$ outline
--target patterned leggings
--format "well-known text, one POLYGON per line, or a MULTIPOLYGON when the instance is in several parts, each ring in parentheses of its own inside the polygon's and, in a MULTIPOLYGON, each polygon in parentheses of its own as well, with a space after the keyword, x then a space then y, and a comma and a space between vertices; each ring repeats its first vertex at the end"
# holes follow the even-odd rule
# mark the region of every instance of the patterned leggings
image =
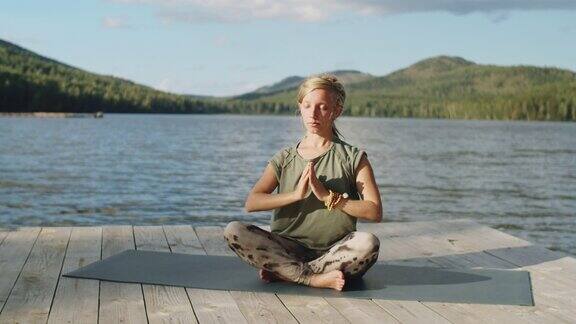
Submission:
POLYGON ((302 284, 309 285, 311 274, 326 273, 335 270, 341 270, 346 279, 360 278, 377 260, 379 251, 379 240, 375 235, 365 232, 351 232, 344 237, 327 250, 316 250, 310 249, 292 240, 262 229, 254 225, 245 224, 238 221, 233 221, 227 225, 223 235, 229 246, 242 260, 259 269, 263 269, 285 279, 302 284))

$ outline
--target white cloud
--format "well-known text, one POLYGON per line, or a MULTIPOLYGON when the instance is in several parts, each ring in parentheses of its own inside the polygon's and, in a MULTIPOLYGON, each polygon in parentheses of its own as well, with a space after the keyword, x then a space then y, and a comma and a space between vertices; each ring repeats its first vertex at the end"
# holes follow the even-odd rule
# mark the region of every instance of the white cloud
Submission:
POLYGON ((153 88, 155 88, 162 91, 169 92, 174 92, 173 83, 169 78, 164 78, 153 88))
POLYGON ((230 40, 228 37, 224 36, 218 36, 213 39, 213 44, 218 47, 222 48, 227 46, 230 44, 230 40))
POLYGON ((127 18, 111 17, 104 17, 102 20, 102 26, 106 28, 114 29, 123 28, 129 28, 130 26, 127 22, 127 18))
POLYGON ((294 21, 315 22, 328 20, 340 14, 348 14, 364 16, 369 15, 384 15, 423 12, 446 12, 459 15, 478 12, 490 14, 493 20, 498 21, 506 18, 506 12, 513 11, 538 10, 576 10, 576 1, 572 0, 319 0, 312 2, 305 0, 189 0, 111 0, 118 2, 150 5, 158 8, 157 14, 165 22, 179 21, 184 22, 241 22, 257 20, 267 20, 280 19, 294 21))
POLYGON ((253 82, 249 81, 241 80, 212 79, 204 80, 182 80, 171 78, 163 78, 153 86, 155 89, 167 92, 182 94, 203 95, 226 96, 243 94, 254 90, 264 85, 264 83, 253 82))

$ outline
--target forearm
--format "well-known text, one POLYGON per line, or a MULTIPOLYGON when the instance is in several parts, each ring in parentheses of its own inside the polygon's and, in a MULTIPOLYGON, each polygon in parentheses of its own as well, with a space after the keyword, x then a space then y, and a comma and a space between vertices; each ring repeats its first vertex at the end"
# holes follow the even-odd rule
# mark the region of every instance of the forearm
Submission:
POLYGON ((334 207, 339 209, 351 216, 363 219, 374 222, 380 222, 382 218, 382 214, 381 207, 375 203, 371 201, 363 200, 354 200, 342 198, 340 202, 334 207))
POLYGON ((247 212, 264 211, 270 210, 278 208, 294 203, 298 200, 292 192, 287 193, 270 194, 266 193, 251 193, 248 197, 245 204, 245 209, 247 212))

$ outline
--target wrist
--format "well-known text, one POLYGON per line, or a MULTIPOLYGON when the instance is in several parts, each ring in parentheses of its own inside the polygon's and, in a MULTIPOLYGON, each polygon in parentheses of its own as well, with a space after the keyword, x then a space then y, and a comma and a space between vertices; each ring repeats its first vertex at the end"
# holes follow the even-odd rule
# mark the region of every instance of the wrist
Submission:
POLYGON ((289 197, 292 202, 295 202, 301 200, 301 199, 298 194, 297 191, 294 191, 289 193, 289 197))
POLYGON ((340 193, 329 190, 329 193, 327 198, 324 202, 324 203, 327 208, 329 212, 330 211, 335 208, 348 198, 348 194, 346 193, 340 194, 340 193))
POLYGON ((305 199, 306 195, 306 194, 303 195, 297 191, 294 191, 289 193, 289 196, 292 202, 296 202, 305 199))
POLYGON ((341 207, 343 207, 349 199, 347 198, 341 197, 341 198, 337 203, 336 202, 332 208, 335 209, 341 209, 341 207))

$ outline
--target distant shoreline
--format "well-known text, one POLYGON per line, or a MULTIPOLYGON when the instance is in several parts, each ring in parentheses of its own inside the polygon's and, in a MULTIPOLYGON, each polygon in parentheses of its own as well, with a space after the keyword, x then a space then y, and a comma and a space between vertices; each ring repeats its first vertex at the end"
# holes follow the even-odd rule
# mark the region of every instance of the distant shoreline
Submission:
POLYGON ((59 112, 0 112, 0 117, 23 117, 46 118, 103 118, 103 112, 87 113, 81 113, 59 112))

